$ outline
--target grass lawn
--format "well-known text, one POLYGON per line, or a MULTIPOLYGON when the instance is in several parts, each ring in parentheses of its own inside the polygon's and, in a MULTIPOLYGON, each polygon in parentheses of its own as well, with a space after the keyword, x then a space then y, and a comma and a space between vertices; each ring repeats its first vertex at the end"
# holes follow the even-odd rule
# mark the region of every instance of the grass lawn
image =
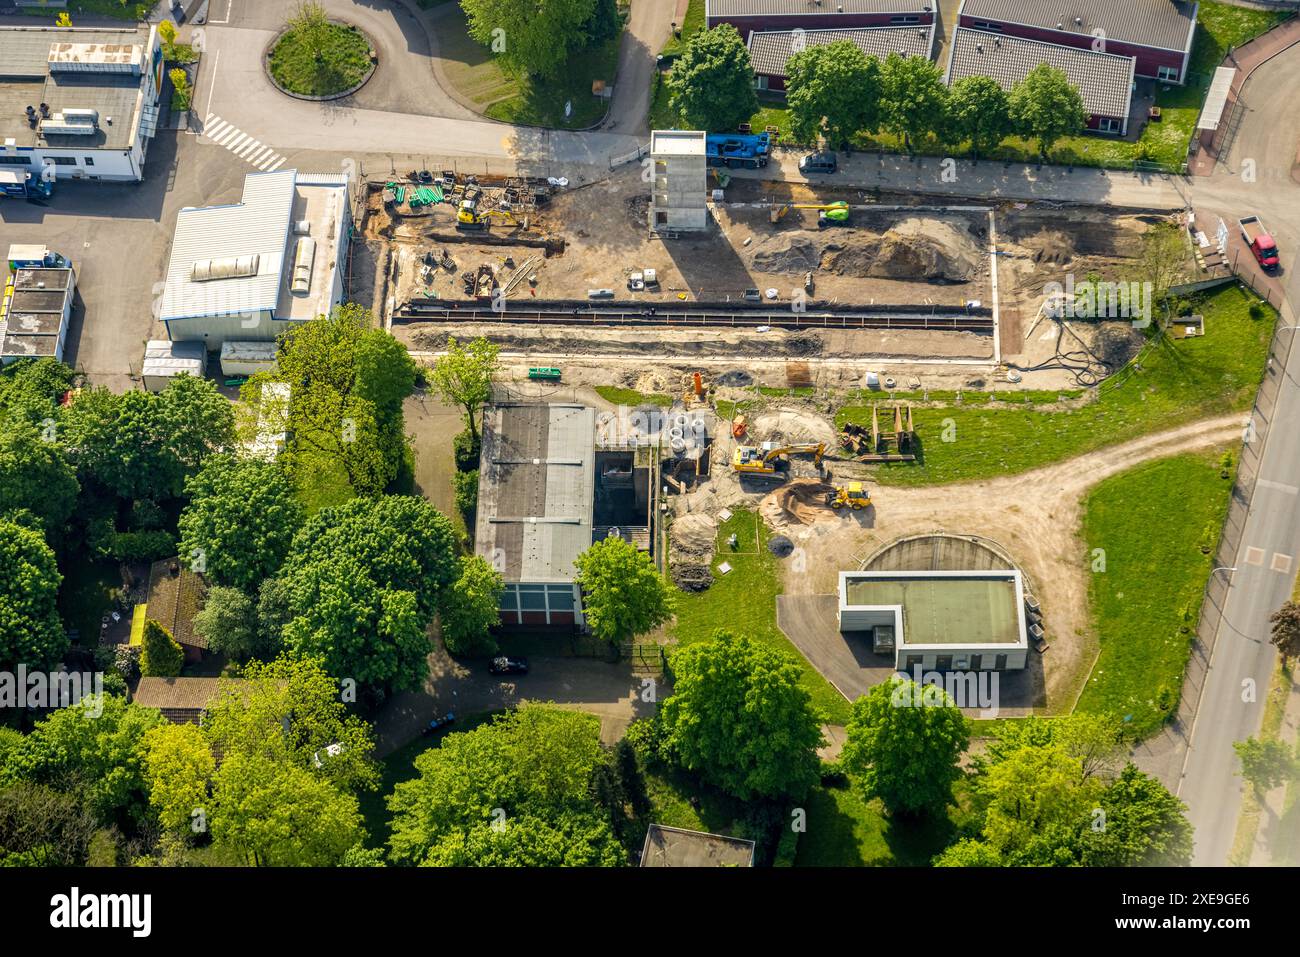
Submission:
POLYGON ((616 405, 634 407, 649 404, 661 407, 670 407, 674 401, 671 396, 663 394, 652 394, 642 393, 634 389, 611 386, 595 386, 594 391, 607 401, 616 405))
POLYGON ((1188 68, 1191 73, 1211 73, 1218 67, 1230 48, 1238 47, 1287 19, 1291 11, 1250 9, 1212 0, 1200 0, 1198 15, 1198 27, 1188 68))
POLYGON ((465 14, 458 7, 442 18, 439 40, 445 73, 450 83, 484 115, 507 123, 574 129, 589 127, 600 121, 607 111, 608 101, 592 95, 592 82, 601 78, 612 85, 617 69, 619 38, 573 56, 558 78, 548 81, 536 81, 530 77, 516 75, 504 69, 490 49, 469 37, 465 14), (566 118, 564 111, 566 103, 572 104, 570 115, 566 118))
POLYGON ((705 20, 704 0, 689 0, 688 8, 682 23, 678 24, 677 35, 671 36, 661 51, 663 55, 670 56, 680 53, 692 36, 703 29, 705 20))
POLYGON ((319 60, 305 42, 303 31, 291 30, 284 34, 270 54, 268 62, 272 76, 284 88, 296 93, 312 96, 323 96, 342 92, 360 83, 371 67, 369 42, 365 35, 354 28, 330 23, 319 60))
MULTIPOLYGON (((77 16, 83 13, 132 21, 144 20, 153 4, 138 2, 131 0, 74 0, 70 10, 74 26, 78 25, 77 16)), ((51 8, 49 12, 53 18, 63 11, 51 8)), ((40 12, 34 8, 22 12, 34 14, 40 12)))
POLYGON ((955 826, 950 818, 913 821, 888 818, 879 800, 866 801, 857 788, 820 786, 814 788, 804 803, 807 811, 807 831, 800 836, 794 866, 821 867, 901 866, 925 866, 955 839, 955 826))
MULTIPOLYGON (((1202 418, 1248 409, 1262 377, 1276 313, 1267 305, 1261 318, 1252 318, 1249 307, 1256 299, 1247 289, 1233 285, 1209 294, 1194 310, 1206 316, 1207 336, 1179 341, 1160 339, 1141 361, 1096 388, 1094 400, 1075 408, 1054 411, 972 402, 975 394, 965 393, 961 407, 950 403, 913 410, 920 456, 918 463, 877 466, 876 481, 904 485, 939 484, 1018 473, 1202 418)), ((847 404, 837 413, 837 421, 870 425, 871 407, 867 404, 847 404)))
POLYGON ((1202 594, 1212 566, 1231 491, 1233 468, 1224 469, 1215 453, 1181 455, 1151 462, 1107 479, 1093 489, 1086 500, 1083 535, 1088 551, 1084 560, 1093 563, 1097 548, 1104 550, 1104 571, 1094 570, 1089 591, 1091 617, 1100 639, 1100 654, 1076 707, 1079 712, 1108 712, 1123 718, 1138 739, 1157 731, 1177 707, 1183 676, 1198 622, 1202 594))
POLYGON ((64 578, 58 594, 58 610, 65 629, 74 629, 80 632, 80 646, 94 648, 99 639, 101 618, 112 608, 112 592, 121 586, 121 579, 115 564, 111 562, 93 562, 82 553, 68 559, 59 569, 64 578))
POLYGON ((701 593, 678 593, 676 619, 668 630, 681 646, 709 639, 717 629, 728 630, 790 655, 803 671, 802 685, 808 690, 815 705, 831 724, 844 724, 850 713, 850 704, 810 664, 777 627, 775 617, 775 599, 782 589, 777 558, 766 548, 770 533, 755 511, 736 509, 729 520, 719 526, 713 569, 725 560, 733 568, 727 575, 715 575, 714 586, 701 593), (734 550, 726 543, 732 532, 738 536, 738 548, 734 550))

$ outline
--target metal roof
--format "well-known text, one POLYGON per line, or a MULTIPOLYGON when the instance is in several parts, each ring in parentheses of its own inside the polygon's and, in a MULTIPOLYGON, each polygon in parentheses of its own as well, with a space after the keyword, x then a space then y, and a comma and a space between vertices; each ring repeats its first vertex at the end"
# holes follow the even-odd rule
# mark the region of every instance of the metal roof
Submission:
POLYGON ((934 0, 825 0, 819 3, 814 0, 706 0, 706 18, 806 14, 814 15, 853 14, 917 14, 933 12, 934 0))
POLYGON ((491 561, 508 582, 571 582, 577 575, 574 560, 592 544, 594 500, 594 462, 595 416, 593 408, 571 404, 507 404, 490 407, 484 416, 475 552, 491 561))
POLYGON ((1128 117, 1131 98, 1135 59, 968 29, 959 27, 954 34, 947 79, 948 84, 972 75, 990 76, 1007 91, 1042 62, 1063 70, 1073 85, 1078 86, 1086 112, 1092 115, 1120 118, 1128 117))
POLYGON ((1020 24, 1092 37, 1095 30, 1102 30, 1106 39, 1179 51, 1187 50, 1195 24, 1197 3, 1177 0, 965 0, 960 15, 1020 24))
MULTIPOLYGON (((929 58, 933 44, 933 24, 921 26, 866 28, 855 28, 839 30, 809 30, 801 33, 805 47, 820 46, 847 40, 858 46, 865 54, 883 59, 892 53, 929 58)), ((794 31, 751 32, 748 45, 754 73, 772 76, 785 76, 786 63, 793 55, 794 31)))
POLYGON ((178 215, 160 316, 163 321, 188 318, 272 311, 276 307, 294 203, 296 170, 290 169, 267 173, 247 174, 240 204, 182 209, 178 215), (259 255, 259 267, 256 275, 200 282, 191 279, 195 261, 220 259, 259 255))
POLYGON ((1215 71, 1197 126, 1197 130, 1218 130, 1237 71, 1237 67, 1218 67, 1215 71))
POLYGON ((182 373, 188 373, 197 377, 202 377, 206 363, 206 345, 201 341, 189 341, 149 340, 146 345, 141 375, 145 377, 173 376, 182 373))

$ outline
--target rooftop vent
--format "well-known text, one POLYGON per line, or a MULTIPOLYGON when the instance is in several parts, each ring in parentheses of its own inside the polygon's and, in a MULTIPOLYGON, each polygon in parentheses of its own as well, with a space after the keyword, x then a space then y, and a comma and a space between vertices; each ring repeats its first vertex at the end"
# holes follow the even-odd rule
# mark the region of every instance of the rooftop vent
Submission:
MULTIPOLYGON (((66 109, 39 120, 41 134, 92 135, 98 130, 99 113, 92 109, 66 109)), ((35 113, 29 113, 29 121, 35 117, 35 113)))
POLYGON ((316 241, 309 237, 304 237, 298 240, 296 248, 291 289, 292 293, 305 295, 310 291, 312 271, 316 249, 316 241))
POLYGON ((198 260, 193 263, 190 277, 192 282, 203 282, 223 279, 252 277, 257 275, 259 271, 260 254, 254 254, 249 256, 234 257, 212 260, 198 260))
POLYGON ((140 75, 143 69, 143 49, 140 45, 60 42, 50 45, 47 63, 50 72, 112 73, 132 75, 140 75))

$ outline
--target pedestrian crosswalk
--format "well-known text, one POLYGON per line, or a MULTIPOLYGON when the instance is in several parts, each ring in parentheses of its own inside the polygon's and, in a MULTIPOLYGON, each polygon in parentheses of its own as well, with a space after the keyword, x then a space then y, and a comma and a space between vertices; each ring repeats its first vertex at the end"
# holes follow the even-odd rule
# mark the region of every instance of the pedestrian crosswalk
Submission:
POLYGON ((273 172, 285 163, 286 159, 271 148, 214 114, 208 114, 205 121, 203 136, 224 148, 264 172, 273 172))

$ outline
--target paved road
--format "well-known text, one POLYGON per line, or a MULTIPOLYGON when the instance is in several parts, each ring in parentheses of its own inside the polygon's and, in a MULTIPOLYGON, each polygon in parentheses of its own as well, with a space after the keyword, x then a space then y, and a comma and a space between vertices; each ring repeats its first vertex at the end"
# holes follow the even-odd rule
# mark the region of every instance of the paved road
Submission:
POLYGON ((601 127, 608 131, 648 136, 647 120, 650 104, 650 92, 658 54, 669 38, 677 0, 632 0, 630 16, 622 41, 614 95, 607 118, 601 127))

